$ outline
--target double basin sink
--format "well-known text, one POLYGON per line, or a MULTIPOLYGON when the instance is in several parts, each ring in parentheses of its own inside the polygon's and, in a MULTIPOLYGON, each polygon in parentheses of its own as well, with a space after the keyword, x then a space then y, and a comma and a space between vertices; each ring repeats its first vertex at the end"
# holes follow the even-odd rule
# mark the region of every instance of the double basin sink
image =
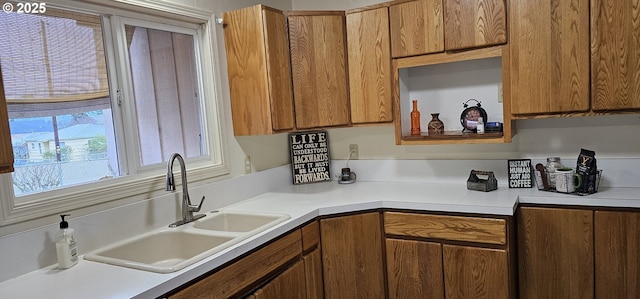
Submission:
POLYGON ((230 211, 208 212, 205 217, 179 227, 159 230, 119 242, 85 255, 84 259, 120 266, 160 273, 168 273, 177 271, 276 225, 289 219, 289 215, 281 214, 253 213, 230 211))

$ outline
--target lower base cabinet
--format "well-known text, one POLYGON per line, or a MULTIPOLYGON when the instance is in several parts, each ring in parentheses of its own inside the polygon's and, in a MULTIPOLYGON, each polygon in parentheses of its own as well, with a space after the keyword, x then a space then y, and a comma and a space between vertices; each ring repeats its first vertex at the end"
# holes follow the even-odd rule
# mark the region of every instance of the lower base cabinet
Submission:
POLYGON ((443 247, 443 259, 444 283, 446 298, 493 298, 497 299, 502 298, 509 298, 509 291, 510 287, 508 275, 509 271, 508 264, 508 255, 506 250, 471 247, 445 244, 443 247))
POLYGON ((577 298, 586 299, 593 298, 593 273, 594 269, 593 236, 593 214, 592 210, 527 207, 521 207, 518 211, 518 235, 520 295, 520 299, 555 298, 577 298))
POLYGON ((408 298, 439 299, 444 298, 443 272, 442 257, 442 245, 438 243, 409 240, 393 239, 388 238, 386 241, 386 255, 389 298, 393 299, 408 298))
POLYGON ((600 211, 594 211, 595 227, 594 232, 595 238, 595 298, 640 298, 640 212, 600 211))
POLYGON ((387 284, 390 298, 463 298, 486 299, 516 298, 515 255, 512 248, 514 241, 510 235, 512 223, 506 219, 406 213, 402 212, 384 212, 386 255, 387 284))
POLYGON ((347 298, 385 298, 382 232, 380 213, 375 212, 331 218, 320 220, 320 224, 322 244, 321 248, 325 289, 324 288, 325 297, 342 299, 347 298))
POLYGON ((305 280, 300 278, 305 276, 304 262, 299 261, 272 280, 249 296, 246 298, 253 299, 298 299, 307 297, 306 296, 305 280))
POLYGON ((583 299, 640 298, 640 232, 640 211, 627 211, 592 209, 532 207, 521 207, 518 211, 518 237, 520 285, 520 298, 579 298, 583 299))
MULTIPOLYGON (((302 235, 300 230, 296 230, 273 242, 241 259, 203 278, 170 295, 169 298, 173 299, 178 298, 190 299, 197 298, 221 298, 240 297, 245 295, 253 288, 267 277, 273 274, 293 261, 299 260, 302 252, 302 235)), ((304 277, 300 276, 302 280, 304 283, 304 277)))
POLYGON ((322 262, 321 258, 320 249, 317 248, 308 254, 303 256, 303 260, 305 269, 306 291, 306 299, 320 299, 324 298, 324 286, 322 274, 322 262))

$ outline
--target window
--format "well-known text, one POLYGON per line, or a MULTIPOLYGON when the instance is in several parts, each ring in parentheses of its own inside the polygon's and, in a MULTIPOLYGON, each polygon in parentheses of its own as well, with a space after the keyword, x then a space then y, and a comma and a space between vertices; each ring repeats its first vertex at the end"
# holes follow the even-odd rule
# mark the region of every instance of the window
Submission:
MULTIPOLYGON (((226 173, 222 161, 215 103, 211 84, 204 84, 203 49, 208 50, 205 27, 187 23, 171 25, 148 21, 76 12, 48 7, 46 14, 26 14, 8 13, 0 14, 0 61, 5 88, 15 162, 13 175, 2 177, 2 223, 16 222, 34 216, 56 213, 66 208, 117 199, 108 195, 109 188, 126 188, 143 178, 161 179, 165 172, 165 162, 173 152, 180 153, 190 165, 202 169, 199 179, 226 173), (81 194, 91 190, 100 196, 94 200, 81 199, 81 194), (39 209, 38 204, 56 202, 57 209, 39 209)), ((136 188, 132 186, 126 194, 136 194, 136 188)))

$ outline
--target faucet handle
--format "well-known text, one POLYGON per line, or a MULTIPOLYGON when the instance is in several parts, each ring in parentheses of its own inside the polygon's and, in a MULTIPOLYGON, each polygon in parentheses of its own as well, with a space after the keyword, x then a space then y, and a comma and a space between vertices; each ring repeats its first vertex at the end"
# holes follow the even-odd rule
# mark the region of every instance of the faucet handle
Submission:
POLYGON ((198 206, 193 205, 189 205, 188 207, 188 211, 193 212, 198 212, 200 211, 205 198, 205 196, 203 196, 198 206))

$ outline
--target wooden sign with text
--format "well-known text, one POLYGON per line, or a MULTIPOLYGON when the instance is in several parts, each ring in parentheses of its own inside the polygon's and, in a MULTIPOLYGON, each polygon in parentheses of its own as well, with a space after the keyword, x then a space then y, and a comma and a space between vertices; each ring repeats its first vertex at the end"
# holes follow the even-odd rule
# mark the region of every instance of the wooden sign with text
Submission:
POLYGON ((529 188, 533 187, 532 180, 532 168, 530 159, 515 159, 513 160, 508 160, 508 174, 509 188, 529 188))
POLYGON ((289 141, 291 157, 293 184, 301 184, 325 181, 331 181, 329 155, 328 136, 326 131, 309 131, 305 132, 297 132, 289 134, 289 141))

